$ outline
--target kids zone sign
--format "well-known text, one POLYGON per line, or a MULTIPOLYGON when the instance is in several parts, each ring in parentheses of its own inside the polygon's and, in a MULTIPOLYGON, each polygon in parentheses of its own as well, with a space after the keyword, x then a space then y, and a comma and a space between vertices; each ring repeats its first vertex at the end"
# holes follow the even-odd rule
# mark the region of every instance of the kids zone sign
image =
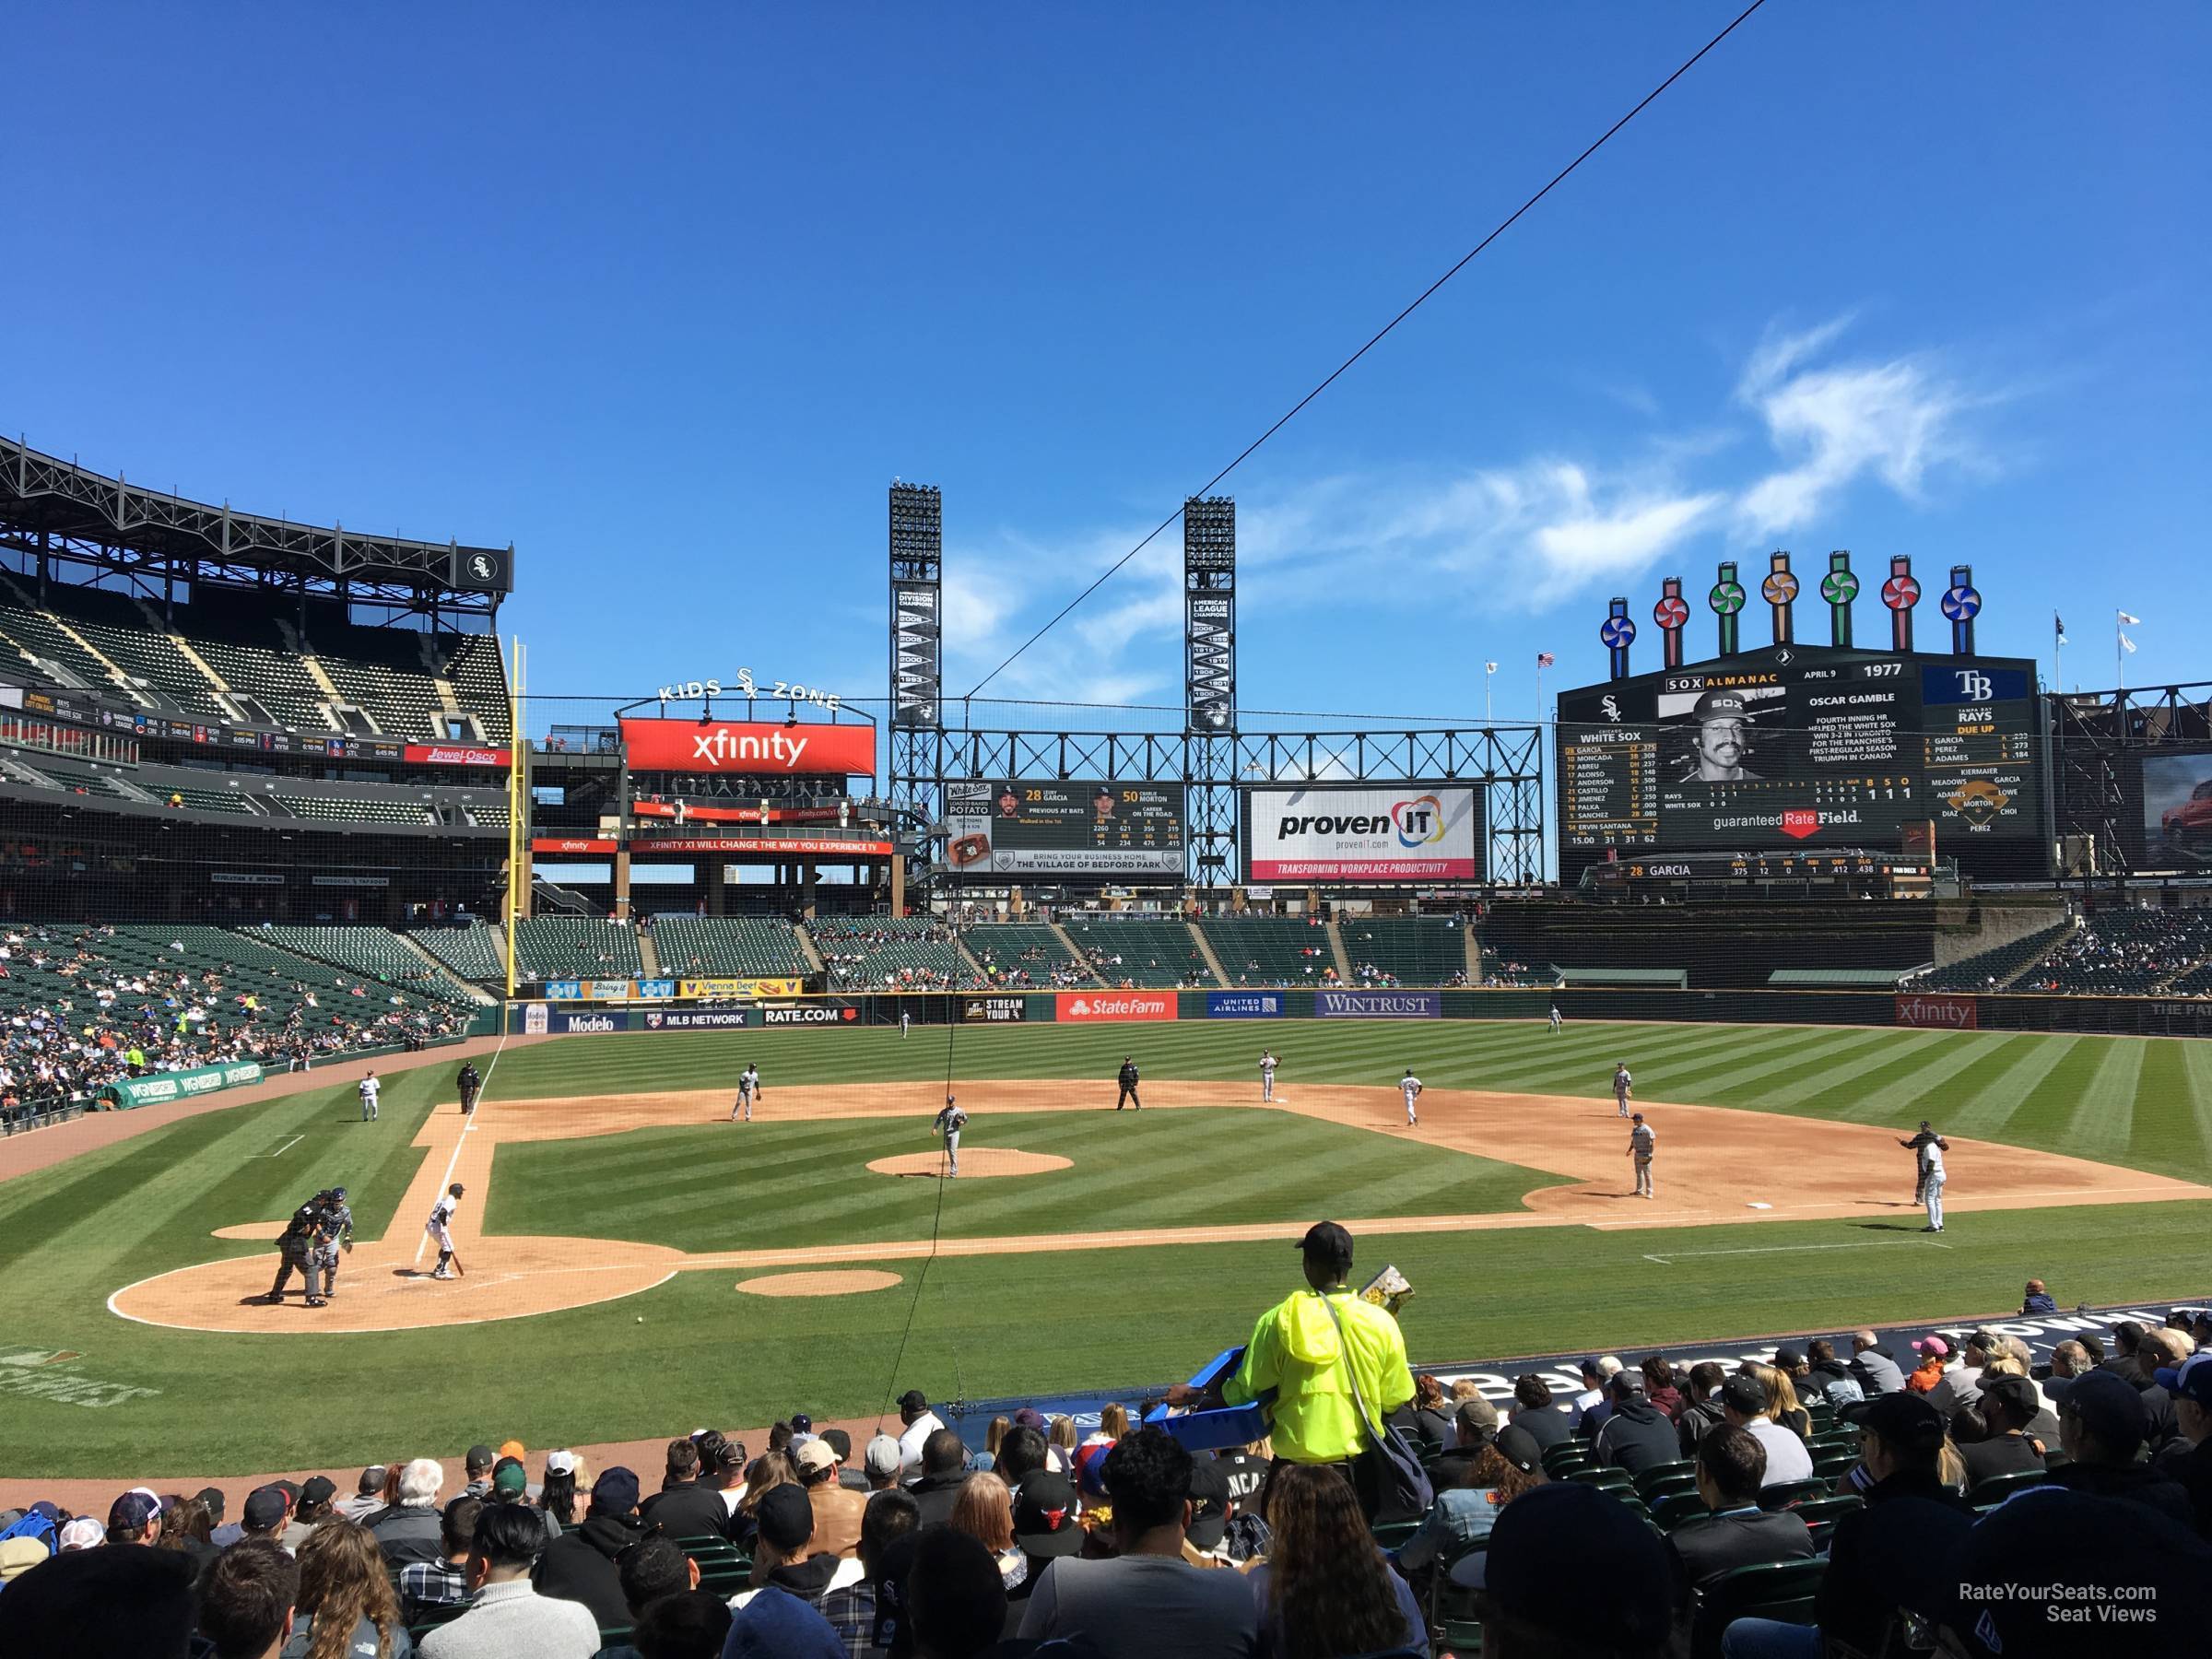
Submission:
POLYGON ((1482 875, 1483 813, 1480 791, 1469 787, 1403 785, 1394 788, 1352 787, 1248 791, 1244 796, 1249 880, 1255 882, 1293 881, 1367 882, 1477 880, 1482 875))

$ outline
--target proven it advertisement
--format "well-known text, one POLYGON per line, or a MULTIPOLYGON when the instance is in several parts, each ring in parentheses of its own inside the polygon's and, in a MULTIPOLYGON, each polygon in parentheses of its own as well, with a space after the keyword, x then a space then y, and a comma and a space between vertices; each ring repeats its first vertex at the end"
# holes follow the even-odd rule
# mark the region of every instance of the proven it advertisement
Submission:
POLYGON ((1246 793, 1248 877, 1253 882, 1433 882, 1481 878, 1482 818, 1478 792, 1470 787, 1413 784, 1392 787, 1325 787, 1291 791, 1254 789, 1246 793))

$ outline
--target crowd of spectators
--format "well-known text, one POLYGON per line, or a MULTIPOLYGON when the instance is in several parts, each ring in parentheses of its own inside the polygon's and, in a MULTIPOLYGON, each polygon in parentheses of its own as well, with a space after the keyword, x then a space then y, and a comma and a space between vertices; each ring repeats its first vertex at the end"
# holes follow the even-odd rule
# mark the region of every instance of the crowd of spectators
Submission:
POLYGON ((2101 912, 2087 918, 2064 941, 2014 982, 2008 989, 2078 994, 2145 994, 2212 958, 2212 905, 2175 910, 2129 909, 2101 912))

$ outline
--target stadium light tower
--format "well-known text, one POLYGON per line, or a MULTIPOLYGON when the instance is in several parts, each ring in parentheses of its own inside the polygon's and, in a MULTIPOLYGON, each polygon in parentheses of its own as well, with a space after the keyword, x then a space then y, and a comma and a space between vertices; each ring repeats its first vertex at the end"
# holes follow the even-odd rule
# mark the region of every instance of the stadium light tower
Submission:
POLYGON ((1186 807, 1192 880, 1202 887, 1224 886, 1235 880, 1237 863, 1235 606, 1236 518, 1232 498, 1188 498, 1184 506, 1185 676, 1185 758, 1188 790, 1186 807))
POLYGON ((888 491, 888 562, 890 611, 888 784, 891 803, 933 821, 942 816, 934 746, 942 720, 942 642, 941 616, 942 496, 935 487, 895 481, 888 491))

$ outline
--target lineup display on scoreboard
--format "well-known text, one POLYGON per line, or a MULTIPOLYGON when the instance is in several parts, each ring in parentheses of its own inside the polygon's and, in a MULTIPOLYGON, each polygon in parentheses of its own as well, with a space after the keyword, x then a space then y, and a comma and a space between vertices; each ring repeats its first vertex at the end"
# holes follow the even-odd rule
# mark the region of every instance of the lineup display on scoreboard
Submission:
POLYGON ((1002 782, 950 782, 945 786, 948 854, 951 865, 966 874, 1038 877, 1183 876, 1185 796, 1182 786, 1092 782, 1010 780, 1002 782))
POLYGON ((1939 846, 1974 839, 2019 841, 2042 835, 2044 784, 2031 661, 1881 653, 1788 645, 1567 692, 1559 698, 1557 771, 1560 845, 1570 851, 1732 850, 1778 846, 1895 846, 1906 825, 1935 820, 1939 846))

